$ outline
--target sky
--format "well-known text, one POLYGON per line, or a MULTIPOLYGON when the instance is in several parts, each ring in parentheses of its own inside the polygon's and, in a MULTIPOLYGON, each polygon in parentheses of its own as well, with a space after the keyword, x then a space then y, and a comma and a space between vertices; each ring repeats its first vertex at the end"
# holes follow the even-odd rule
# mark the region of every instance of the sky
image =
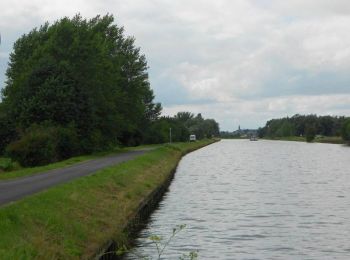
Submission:
POLYGON ((180 111, 188 111, 201 114, 206 118, 213 118, 219 122, 221 130, 235 131, 239 125, 243 128, 256 128, 265 125, 267 120, 297 114, 341 115, 350 116, 350 1, 346 0, 214 0, 66 0, 55 1, 41 0, 1 0, 0 5, 0 31, 2 38, 0 49, 0 88, 4 87, 5 75, 9 55, 17 38, 47 21, 52 22, 65 16, 71 17, 78 13, 87 18, 91 18, 99 14, 113 14, 118 25, 124 27, 127 35, 135 37, 137 44, 148 60, 150 82, 157 101, 162 103, 164 115, 173 115, 180 111))

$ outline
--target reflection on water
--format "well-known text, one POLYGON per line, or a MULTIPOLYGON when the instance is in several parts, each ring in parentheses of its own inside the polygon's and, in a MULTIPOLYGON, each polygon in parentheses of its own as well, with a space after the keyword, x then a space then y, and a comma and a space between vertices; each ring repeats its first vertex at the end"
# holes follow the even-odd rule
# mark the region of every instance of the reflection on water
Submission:
MULTIPOLYGON (((339 145, 325 144, 311 144, 295 142, 265 141, 251 142, 247 140, 225 140, 187 155, 180 162, 175 178, 159 209, 152 215, 150 224, 141 233, 134 250, 139 254, 156 257, 156 249, 147 239, 150 235, 160 235, 166 238, 170 236, 173 226, 187 224, 186 229, 179 233, 167 248, 163 259, 177 259, 183 253, 198 249, 200 259, 350 259, 350 148, 339 145)), ((127 259, 135 259, 130 255, 127 259)))

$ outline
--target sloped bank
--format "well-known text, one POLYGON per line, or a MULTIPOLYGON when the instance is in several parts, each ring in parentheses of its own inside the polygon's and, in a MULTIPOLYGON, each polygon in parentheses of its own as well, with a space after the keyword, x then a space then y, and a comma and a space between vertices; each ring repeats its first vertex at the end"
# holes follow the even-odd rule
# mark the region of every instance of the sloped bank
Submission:
POLYGON ((115 245, 127 244, 129 240, 131 231, 135 230, 140 222, 148 216, 169 184, 178 163, 183 155, 189 152, 215 142, 215 140, 205 140, 194 143, 182 143, 163 146, 137 158, 137 159, 104 169, 93 175, 75 180, 29 197, 15 203, 0 208, 0 254, 2 259, 87 259, 94 258, 111 244, 110 241, 115 241, 115 245))

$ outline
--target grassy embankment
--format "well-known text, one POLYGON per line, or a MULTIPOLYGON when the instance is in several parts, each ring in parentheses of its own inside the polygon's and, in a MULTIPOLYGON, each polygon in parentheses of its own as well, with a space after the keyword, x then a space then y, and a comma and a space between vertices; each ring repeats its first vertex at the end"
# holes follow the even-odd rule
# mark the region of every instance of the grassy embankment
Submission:
POLYGON ((93 175, 81 178, 66 184, 61 185, 0 208, 0 255, 2 259, 86 259, 92 257, 102 245, 112 238, 116 241, 122 243, 125 239, 123 228, 134 213, 140 203, 156 188, 165 181, 180 159, 183 154, 214 142, 212 139, 193 143, 179 143, 160 147, 131 161, 104 169, 93 175))
MULTIPOLYGON (((344 142, 342 138, 340 137, 328 137, 324 136, 326 137, 316 137, 313 142, 319 143, 323 143, 340 144, 344 144, 344 142)), ((270 140, 274 140, 291 141, 295 141, 306 142, 306 138, 305 137, 295 136, 290 136, 288 137, 280 137, 272 138, 264 137, 263 139, 270 140)))

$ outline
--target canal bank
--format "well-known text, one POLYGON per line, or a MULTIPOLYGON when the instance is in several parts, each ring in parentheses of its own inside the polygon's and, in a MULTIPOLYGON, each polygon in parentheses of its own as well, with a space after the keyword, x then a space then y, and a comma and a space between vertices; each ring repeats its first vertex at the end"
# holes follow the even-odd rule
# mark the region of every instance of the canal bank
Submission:
MULTIPOLYGON (((322 137, 317 137, 311 142, 313 143, 317 143, 336 144, 345 144, 344 140, 340 137, 334 136, 327 137, 325 136, 320 136, 322 137)), ((265 140, 280 141, 292 141, 303 142, 307 142, 305 137, 297 136, 291 136, 287 137, 267 137, 261 138, 265 140)))
POLYGON ((0 254, 3 259, 87 259, 93 257, 113 241, 120 245, 128 243, 129 238, 125 228, 129 228, 138 222, 140 209, 148 206, 147 201, 154 196, 155 191, 160 188, 164 190, 182 156, 189 152, 214 142, 213 139, 192 143, 182 143, 163 146, 133 160, 116 166, 109 167, 89 176, 53 188, 4 207, 0 209, 0 254), (134 220, 134 224, 130 224, 130 220, 134 220))

